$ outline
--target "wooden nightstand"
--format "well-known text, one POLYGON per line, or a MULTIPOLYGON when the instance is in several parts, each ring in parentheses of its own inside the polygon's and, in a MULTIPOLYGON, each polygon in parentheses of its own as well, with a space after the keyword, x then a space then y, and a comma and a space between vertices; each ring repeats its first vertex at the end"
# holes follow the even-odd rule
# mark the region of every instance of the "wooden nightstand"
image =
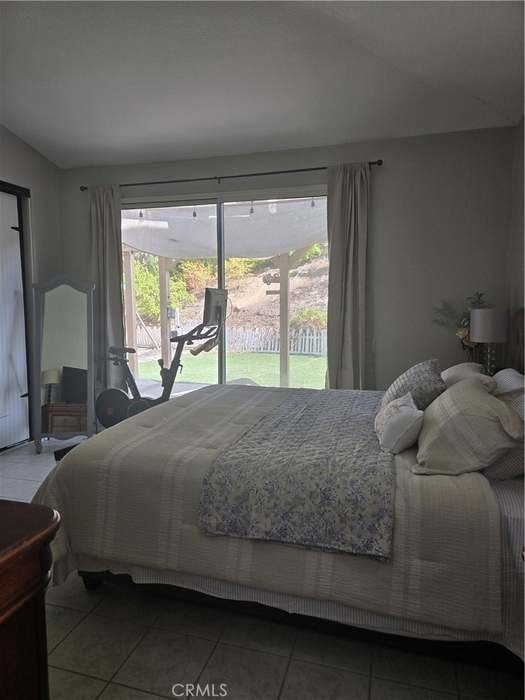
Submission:
POLYGON ((46 506, 0 500, 0 696, 6 700, 48 700, 47 649, 45 611, 45 592, 52 560, 49 545, 59 526, 59 514, 46 506))
POLYGON ((87 405, 75 403, 49 403, 42 406, 42 420, 43 432, 49 434, 62 435, 70 433, 74 434, 85 433, 87 429, 87 405))

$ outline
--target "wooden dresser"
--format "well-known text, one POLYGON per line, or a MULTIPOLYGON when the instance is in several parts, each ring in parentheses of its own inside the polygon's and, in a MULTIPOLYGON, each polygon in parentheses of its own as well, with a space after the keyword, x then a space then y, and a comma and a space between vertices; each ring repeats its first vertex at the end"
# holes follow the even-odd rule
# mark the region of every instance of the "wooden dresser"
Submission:
POLYGON ((45 590, 49 580, 51 557, 49 545, 59 526, 59 514, 46 506, 0 500, 0 697, 4 700, 48 700, 47 651, 45 611, 45 590))

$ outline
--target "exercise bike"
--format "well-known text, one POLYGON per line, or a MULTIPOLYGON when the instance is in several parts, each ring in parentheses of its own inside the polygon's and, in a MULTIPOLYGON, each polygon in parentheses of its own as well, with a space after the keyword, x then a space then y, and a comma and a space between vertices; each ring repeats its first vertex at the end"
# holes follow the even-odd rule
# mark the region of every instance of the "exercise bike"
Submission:
POLYGON ((227 298, 227 290, 219 290, 206 288, 203 322, 184 334, 170 336, 170 341, 177 344, 176 350, 169 367, 165 367, 162 359, 158 360, 163 391, 159 398, 142 397, 129 366, 127 355, 136 352, 134 348, 110 346, 108 359, 114 365, 123 367, 125 385, 129 391, 110 387, 101 392, 95 403, 95 414, 102 426, 108 428, 128 418, 152 407, 168 401, 177 375, 182 368, 181 358, 185 345, 192 345, 203 340, 203 344, 190 350, 194 356, 203 351, 207 352, 217 345, 224 320, 227 298))

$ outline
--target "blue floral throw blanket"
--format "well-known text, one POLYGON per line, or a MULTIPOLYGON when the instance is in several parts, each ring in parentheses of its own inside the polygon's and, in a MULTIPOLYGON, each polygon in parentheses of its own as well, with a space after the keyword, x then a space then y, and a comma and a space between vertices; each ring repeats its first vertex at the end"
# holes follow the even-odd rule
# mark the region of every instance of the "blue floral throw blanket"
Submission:
POLYGON ((286 398, 219 455, 204 477, 200 503, 200 526, 206 534, 275 541, 384 558, 390 557, 394 511, 395 479, 393 457, 380 450, 373 424, 383 392, 333 390, 323 391, 300 389, 286 392, 286 398))

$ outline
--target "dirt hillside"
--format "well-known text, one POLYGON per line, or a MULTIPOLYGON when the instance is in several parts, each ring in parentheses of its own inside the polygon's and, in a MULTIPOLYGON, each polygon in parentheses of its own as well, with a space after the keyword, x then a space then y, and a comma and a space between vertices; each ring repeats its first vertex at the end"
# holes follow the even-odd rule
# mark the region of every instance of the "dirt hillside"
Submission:
MULTIPOLYGON (((266 295, 267 290, 278 290, 279 284, 266 284, 262 278, 278 273, 278 269, 267 269, 262 272, 249 275, 228 285, 230 302, 228 311, 231 315, 229 321, 230 326, 249 328, 279 327, 279 295, 266 295)), ((290 320, 299 311, 308 308, 326 310, 328 285, 328 261, 326 257, 320 257, 302 265, 290 272, 290 320)), ((195 303, 184 308, 181 316, 185 319, 198 319, 202 313, 203 298, 200 294, 195 303)))

